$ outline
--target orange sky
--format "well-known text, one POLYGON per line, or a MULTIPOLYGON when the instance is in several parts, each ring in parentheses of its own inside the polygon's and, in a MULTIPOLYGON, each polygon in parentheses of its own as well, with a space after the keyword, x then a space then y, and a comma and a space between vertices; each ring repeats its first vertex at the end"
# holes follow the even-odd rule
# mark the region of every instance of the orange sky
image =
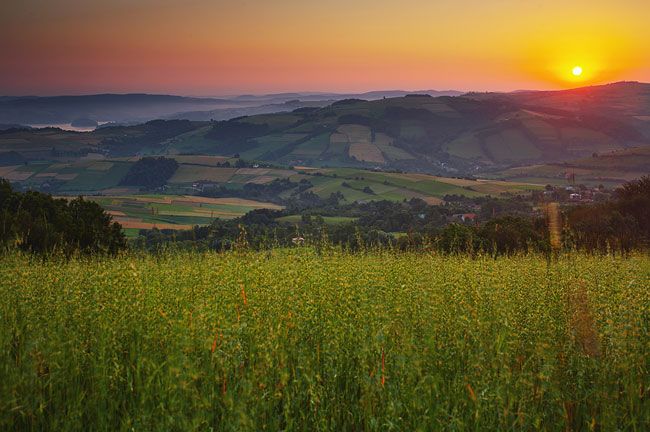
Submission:
POLYGON ((430 89, 497 90, 562 88, 620 80, 650 81, 650 0, 587 1, 495 0, 301 0, 5 0, 0 3, 0 94, 72 94, 106 92, 147 92, 198 95, 219 95, 289 91, 362 91, 382 89, 430 89), (570 70, 577 64, 585 70, 580 78, 573 77, 570 70))

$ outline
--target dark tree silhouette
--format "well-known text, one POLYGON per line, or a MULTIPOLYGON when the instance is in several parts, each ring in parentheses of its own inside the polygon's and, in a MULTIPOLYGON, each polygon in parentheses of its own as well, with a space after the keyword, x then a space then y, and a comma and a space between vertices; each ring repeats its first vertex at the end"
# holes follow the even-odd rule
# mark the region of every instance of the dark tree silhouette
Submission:
POLYGON ((49 195, 32 191, 24 193, 14 192, 7 181, 0 179, 0 245, 5 249, 15 247, 25 251, 44 254, 58 251, 68 255, 75 252, 115 254, 126 247, 126 241, 119 224, 113 220, 98 204, 85 200, 81 197, 69 201, 62 199, 54 199, 49 195))

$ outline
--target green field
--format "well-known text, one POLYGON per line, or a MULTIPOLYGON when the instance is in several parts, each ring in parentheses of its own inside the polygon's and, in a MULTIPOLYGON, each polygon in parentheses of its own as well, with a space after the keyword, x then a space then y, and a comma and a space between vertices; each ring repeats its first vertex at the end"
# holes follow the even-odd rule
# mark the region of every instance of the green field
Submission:
POLYGON ((280 209, 281 207, 275 204, 237 198, 208 198, 178 195, 149 194, 151 195, 106 196, 87 196, 86 199, 96 202, 112 215, 114 219, 121 224, 128 234, 133 235, 133 230, 157 228, 162 229, 189 229, 195 225, 207 225, 216 219, 231 219, 242 216, 250 211, 261 208, 280 209))
POLYGON ((331 250, 319 255, 306 248, 273 251, 193 254, 127 255, 113 259, 44 260, 11 253, 0 258, 0 429, 5 430, 217 430, 221 431, 468 430, 649 430, 650 424, 648 353, 650 346, 650 258, 640 255, 629 257, 570 255, 548 264, 544 257, 535 255, 502 258, 380 252, 352 255, 331 250))
MULTIPOLYGON (((180 165, 168 182, 164 193, 157 200, 186 201, 181 207, 153 202, 148 203, 146 197, 150 197, 136 186, 126 187, 119 184, 134 162, 132 158, 85 160, 70 162, 45 162, 16 166, 0 167, 0 176, 37 189, 49 184, 56 185, 55 189, 45 189, 55 195, 64 196, 82 195, 99 203, 114 214, 115 218, 126 228, 145 228, 186 229, 194 225, 207 225, 216 217, 229 219, 240 216, 255 208, 276 208, 266 203, 254 202, 233 206, 217 203, 212 207, 205 203, 189 203, 187 196, 198 193, 197 183, 205 180, 230 189, 242 189, 247 183, 267 184, 276 179, 288 179, 295 183, 305 178, 314 186, 307 190, 327 199, 333 193, 341 193, 346 202, 381 200, 399 201, 420 198, 433 205, 441 203, 445 195, 462 195, 473 197, 488 195, 519 194, 542 187, 544 180, 535 184, 523 180, 507 182, 493 180, 476 181, 419 174, 376 171, 356 168, 334 168, 306 169, 298 167, 291 169, 261 167, 255 168, 229 168, 218 166, 227 160, 223 157, 203 155, 174 155, 180 165)), ((309 148, 320 145, 332 147, 328 136, 320 135, 302 144, 309 148)), ((385 137, 378 133, 379 141, 387 148, 393 148, 385 137)), ((364 129, 348 128, 347 132, 368 132, 364 129)), ((280 198, 290 198, 290 191, 282 194, 280 198)), ((385 152, 394 156, 399 153, 385 152)))

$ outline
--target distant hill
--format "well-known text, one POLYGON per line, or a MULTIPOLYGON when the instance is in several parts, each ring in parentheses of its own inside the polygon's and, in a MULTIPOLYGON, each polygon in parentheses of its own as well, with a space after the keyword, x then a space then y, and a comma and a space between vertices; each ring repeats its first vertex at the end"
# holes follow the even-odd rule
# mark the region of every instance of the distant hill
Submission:
POLYGON ((267 104, 259 106, 247 107, 222 108, 205 111, 192 111, 175 113, 164 117, 167 119, 182 119, 196 121, 227 120, 238 117, 262 114, 268 114, 292 111, 299 108, 312 107, 322 107, 331 104, 334 100, 312 101, 303 101, 296 99, 281 103, 267 104))
MULTIPOLYGON (((80 118, 90 118, 99 122, 135 123, 164 118, 187 119, 228 119, 237 116, 286 111, 285 103, 300 100, 303 107, 316 102, 319 107, 334 101, 354 97, 369 99, 406 95, 408 91, 376 91, 361 94, 313 93, 286 93, 262 95, 248 95, 226 98, 203 98, 166 95, 142 94, 107 94, 72 96, 38 97, 34 96, 16 97, 0 97, 0 124, 63 124, 70 123, 80 118), (205 111, 204 115, 196 114, 205 111)), ((428 90, 424 93, 435 95, 457 95, 461 92, 428 90)))
POLYGON ((220 106, 227 106, 228 102, 220 99, 212 99, 190 98, 178 96, 139 94, 103 94, 101 95, 11 98, 4 100, 0 99, 0 123, 43 124, 70 123, 80 118, 91 118, 98 121, 143 121, 157 118, 180 111, 202 109, 210 109, 220 106))
POLYGON ((0 131, 2 131, 10 129, 19 129, 23 128, 24 129, 28 127, 18 124, 14 124, 16 123, 12 124, 0 124, 0 131))
MULTIPOLYGON (((317 109, 301 109, 282 114, 249 116, 214 125, 202 135, 202 150, 221 155, 240 153, 246 158, 272 161, 289 165, 378 167, 437 173, 480 173, 505 167, 547 162, 558 162, 589 156, 594 153, 618 150, 650 144, 650 134, 641 108, 633 113, 601 114, 596 110, 586 112, 555 108, 545 103, 534 105, 534 97, 526 93, 490 94, 481 96, 437 97, 414 94, 401 97, 368 101, 356 98, 338 101, 329 106, 317 109)), ((197 136, 178 141, 178 148, 188 149, 187 143, 197 136)), ((630 103, 643 97, 643 93, 628 95, 630 103)), ((559 92, 555 97, 570 97, 570 92, 559 92)))
POLYGON ((511 101, 523 106, 531 106, 547 110, 563 113, 568 111, 583 116, 607 117, 624 121, 643 131, 646 136, 650 136, 650 84, 635 82, 617 82, 604 85, 584 87, 560 91, 524 91, 506 94, 468 94, 468 96, 479 100, 501 98, 511 101))
MULTIPOLYGON (((371 100, 358 97, 326 102, 291 99, 281 103, 256 106, 225 108, 226 100, 204 100, 171 96, 125 95, 133 104, 128 109, 135 111, 153 99, 175 110, 170 116, 179 116, 185 120, 157 120, 133 126, 102 127, 91 133, 73 133, 55 129, 33 130, 11 130, 0 132, 0 152, 16 151, 28 160, 58 160, 95 154, 110 158, 149 155, 201 154, 231 157, 236 154, 247 160, 263 161, 285 166, 343 167, 420 172, 442 175, 489 175, 515 167, 563 163, 602 154, 650 145, 650 85, 637 83, 617 83, 612 85, 553 92, 531 92, 472 94, 434 97, 422 92, 371 100), (176 110, 189 101, 202 104, 219 103, 220 107, 183 112, 176 110), (227 121, 205 121, 218 118, 238 116, 227 121), (254 115, 245 115, 246 109, 259 112, 254 115)), ((238 97, 250 104, 251 99, 305 97, 305 93, 238 97)), ((103 103, 114 100, 126 105, 124 97, 96 96, 103 103)), ((101 120, 89 110, 84 116, 101 120)), ((84 103, 91 103, 94 97, 82 97, 84 103)))

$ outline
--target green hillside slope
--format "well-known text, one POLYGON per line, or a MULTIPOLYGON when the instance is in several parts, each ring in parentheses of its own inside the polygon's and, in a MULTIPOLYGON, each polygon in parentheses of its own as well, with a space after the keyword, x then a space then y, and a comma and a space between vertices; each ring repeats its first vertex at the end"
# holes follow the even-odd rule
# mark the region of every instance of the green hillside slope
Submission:
POLYGON ((574 160, 600 153, 621 150, 650 144, 650 86, 624 83, 615 85, 557 92, 530 92, 506 94, 470 94, 459 97, 436 97, 417 95, 368 101, 357 99, 342 100, 322 108, 301 108, 289 113, 266 114, 239 118, 221 122, 155 121, 136 126, 101 128, 91 133, 75 133, 55 129, 33 130, 9 130, 0 133, 0 165, 4 156, 23 157, 29 161, 47 161, 67 162, 75 158, 97 155, 110 158, 126 156, 200 154, 230 157, 237 155, 247 160, 263 161, 285 166, 340 167, 395 169, 444 175, 471 174, 517 166, 574 160))

